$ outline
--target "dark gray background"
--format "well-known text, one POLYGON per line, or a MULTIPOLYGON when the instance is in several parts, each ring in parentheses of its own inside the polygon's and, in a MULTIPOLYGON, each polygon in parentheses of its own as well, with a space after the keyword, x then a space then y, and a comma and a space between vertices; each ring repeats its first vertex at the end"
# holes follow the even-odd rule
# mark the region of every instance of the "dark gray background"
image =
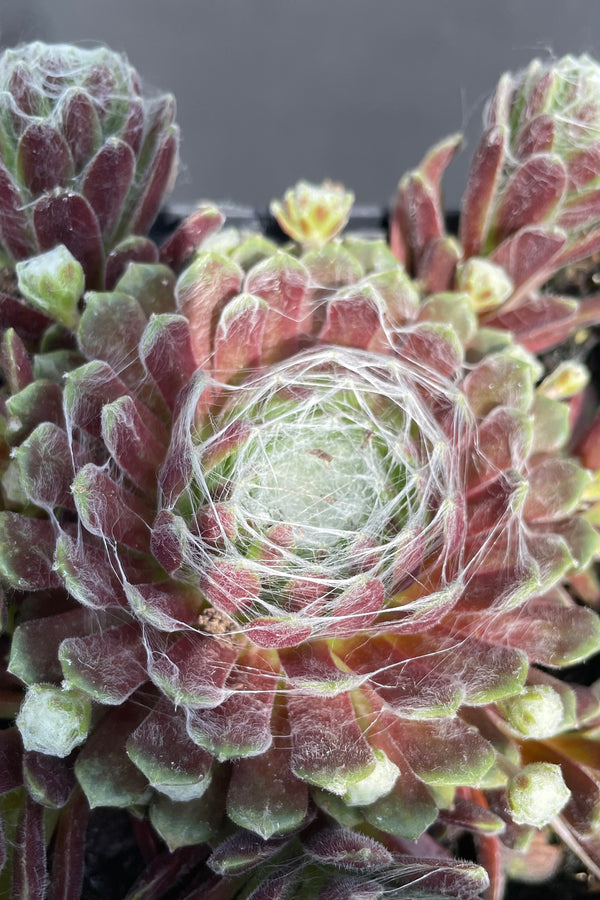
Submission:
POLYGON ((262 206, 299 178, 334 178, 353 188, 360 203, 386 204, 403 170, 416 165, 430 144, 459 129, 467 133, 467 146, 446 177, 446 206, 456 208, 462 191, 467 164, 477 138, 483 103, 503 70, 521 68, 533 57, 585 52, 600 56, 600 0, 259 0, 65 0, 0 0, 0 45, 35 39, 51 42, 94 40, 126 52, 147 82, 176 94, 182 137, 182 170, 172 199, 189 202, 202 197, 262 206))

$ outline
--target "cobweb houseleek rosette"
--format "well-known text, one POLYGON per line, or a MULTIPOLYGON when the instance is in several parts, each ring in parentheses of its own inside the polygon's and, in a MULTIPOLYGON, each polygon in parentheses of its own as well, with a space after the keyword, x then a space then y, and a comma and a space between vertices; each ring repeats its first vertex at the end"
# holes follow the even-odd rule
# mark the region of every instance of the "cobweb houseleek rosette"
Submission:
POLYGON ((3 263, 12 268, 16 262, 64 243, 83 266, 88 288, 112 286, 127 259, 156 261, 158 252, 146 236, 174 179, 177 166, 178 129, 173 123, 175 104, 171 95, 143 91, 139 76, 124 56, 103 47, 81 48, 66 44, 48 45, 38 42, 5 51, 0 58, 0 251, 3 263))
POLYGON ((440 185, 444 171, 461 144, 461 135, 451 136, 430 151, 415 171, 406 174, 399 182, 391 224, 391 247, 410 272, 424 281, 429 292, 457 288, 473 295, 481 325, 509 330, 526 347, 536 354, 555 346, 584 327, 598 321, 597 297, 578 298, 556 295, 547 283, 557 272, 573 262, 586 259, 598 250, 600 239, 600 65, 587 55, 544 62, 535 59, 525 71, 503 75, 484 113, 484 131, 474 153, 461 206, 457 238, 446 231, 440 185))
MULTIPOLYGON (((2 513, 1 562, 4 579, 20 591, 69 590, 62 614, 21 623, 14 634, 10 670, 29 686, 18 722, 28 750, 56 760, 76 751, 76 775, 91 805, 148 806, 151 820, 171 847, 217 838, 223 817, 268 842, 299 830, 319 808, 341 823, 379 835, 415 840, 436 820, 480 833, 510 831, 510 811, 524 822, 523 805, 508 788, 532 754, 552 753, 550 784, 563 762, 562 735, 593 721, 598 705, 591 691, 565 688, 536 666, 557 667, 585 658, 598 647, 598 619, 566 594, 560 580, 587 568, 598 544, 587 519, 590 475, 562 449, 569 439, 568 404, 547 396, 538 362, 500 333, 479 332, 469 294, 422 295, 382 243, 348 238, 292 255, 255 236, 243 239, 229 233, 199 253, 175 284, 153 267, 133 266, 112 293, 87 295, 76 338, 87 363, 69 372, 55 421, 36 411, 13 440, 21 493, 37 514, 2 513), (517 726, 530 715, 504 705, 514 697, 529 711, 539 682, 552 712, 536 730, 517 726)), ((597 785, 579 761, 562 766, 565 829, 582 842, 597 828, 597 785)))

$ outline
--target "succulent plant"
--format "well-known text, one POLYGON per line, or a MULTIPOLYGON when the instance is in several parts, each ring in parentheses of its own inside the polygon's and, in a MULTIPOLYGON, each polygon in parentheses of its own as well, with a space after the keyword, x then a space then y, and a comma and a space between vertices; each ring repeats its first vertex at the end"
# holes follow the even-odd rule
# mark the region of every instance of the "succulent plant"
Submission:
MULTIPOLYGON (((458 253, 442 284, 421 267, 399 211, 391 249, 410 248, 413 278, 384 240, 342 234, 353 198, 338 185, 300 183, 272 210, 293 241, 285 245, 222 226, 219 211, 206 204, 163 247, 160 263, 131 262, 110 291, 85 291, 85 272, 74 253, 61 244, 15 265, 20 295, 42 324, 33 337, 18 316, 3 337, 4 396, 0 570, 7 595, 0 608, 10 646, 0 697, 17 724, 0 732, 0 806, 8 836, 4 879, 12 878, 14 897, 78 898, 87 807, 123 807, 148 820, 167 845, 131 896, 156 896, 189 874, 186 900, 213 898, 350 900, 357 897, 500 898, 506 878, 531 847, 552 861, 547 825, 595 871, 599 871, 600 787, 594 770, 600 702, 594 690, 562 681, 553 671, 587 659, 600 648, 593 565, 599 554, 597 485, 593 477, 589 422, 580 413, 587 372, 574 362, 548 373, 528 346, 482 316, 482 283, 492 272, 491 291, 514 280, 484 244, 467 258, 441 231, 422 252, 453 246, 458 253), (458 860, 457 841, 471 834, 480 864, 458 860), (55 826, 51 882, 47 881, 43 833, 55 826)), ((434 151, 424 169, 435 182, 451 146, 434 151)), ((423 176, 411 175, 401 190, 401 206, 423 176)))
POLYGON ((597 251, 600 216, 600 66, 586 55, 544 64, 535 59, 523 73, 503 75, 483 117, 485 129, 472 161, 460 217, 458 239, 445 230, 441 193, 441 176, 461 143, 461 135, 452 136, 433 148, 415 171, 404 176, 399 183, 391 229, 391 245, 399 260, 433 292, 451 289, 467 290, 473 296, 481 326, 508 330, 525 346, 536 354, 555 345, 584 326, 599 321, 596 297, 579 302, 573 297, 557 296, 548 289, 539 290, 559 269, 597 251))
POLYGON ((0 251, 8 265, 64 243, 83 266, 89 288, 103 288, 106 266, 111 281, 125 259, 152 259, 153 247, 144 239, 176 174, 178 131, 173 123, 174 101, 171 95, 144 96, 138 75, 123 56, 104 48, 84 49, 69 45, 32 44, 3 52, 0 62, 0 251))

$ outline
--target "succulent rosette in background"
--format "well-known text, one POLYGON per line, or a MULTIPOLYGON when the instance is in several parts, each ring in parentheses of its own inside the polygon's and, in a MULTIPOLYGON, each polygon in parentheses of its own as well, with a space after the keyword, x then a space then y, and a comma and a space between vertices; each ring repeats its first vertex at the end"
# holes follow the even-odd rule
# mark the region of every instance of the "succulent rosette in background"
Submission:
POLYGON ((593 58, 568 56, 556 62, 533 61, 526 71, 514 76, 507 72, 501 79, 483 117, 485 129, 472 160, 460 215, 458 240, 446 232, 441 195, 441 175, 461 144, 461 135, 452 136, 431 150, 417 170, 404 176, 399 184, 391 225, 391 246, 397 256, 432 292, 454 287, 472 291, 481 326, 509 330, 523 346, 537 353, 559 343, 580 328, 598 320, 597 298, 591 297, 582 301, 558 295, 543 287, 559 269, 597 252, 600 217, 600 70, 593 58))
MULTIPOLYGON (((42 808, 59 809, 50 896, 77 896, 86 805, 126 808, 149 821, 170 848, 147 879, 180 877, 176 855, 191 848, 199 885, 181 897, 311 898, 345 900, 355 897, 501 897, 505 877, 551 828, 596 872, 600 793, 594 759, 600 710, 594 690, 561 681, 553 671, 587 659, 600 648, 592 566, 598 555, 598 495, 579 401, 588 376, 575 362, 551 373, 500 323, 482 322, 482 290, 492 296, 514 280, 485 244, 438 283, 421 270, 413 279, 383 240, 342 234, 354 199, 339 185, 299 183, 272 211, 292 241, 281 247, 261 236, 225 228, 216 208, 203 206, 162 251, 163 263, 132 262, 110 291, 86 291, 83 267, 64 245, 15 265, 21 298, 55 322, 34 345, 15 327, 4 336, 5 406, 4 510, 0 515, 0 570, 9 595, 11 645, 3 698, 19 712, 0 744, 9 764, 3 786, 7 822, 16 817, 15 884, 46 883, 42 808), (480 863, 457 861, 457 839, 471 833, 480 863), (15 815, 10 804, 25 784, 29 798, 15 815), (55 403, 39 400, 49 383, 55 403)), ((555 857, 546 845, 538 875, 546 876, 555 857)), ((440 232, 426 250, 457 245, 440 232)), ((569 247, 580 239, 580 221, 573 232, 563 223, 569 247)), ((438 148, 429 158, 429 175, 447 152, 438 148)), ((399 248, 400 213, 391 246, 399 248)))
POLYGON ((173 124, 174 98, 168 94, 144 95, 138 75, 124 57, 103 47, 84 49, 70 45, 31 44, 3 53, 0 63, 0 251, 8 265, 64 243, 83 266, 88 288, 103 288, 106 277, 112 284, 125 259, 151 260, 157 249, 143 238, 153 222, 166 194, 171 189, 177 166, 178 128, 173 124))

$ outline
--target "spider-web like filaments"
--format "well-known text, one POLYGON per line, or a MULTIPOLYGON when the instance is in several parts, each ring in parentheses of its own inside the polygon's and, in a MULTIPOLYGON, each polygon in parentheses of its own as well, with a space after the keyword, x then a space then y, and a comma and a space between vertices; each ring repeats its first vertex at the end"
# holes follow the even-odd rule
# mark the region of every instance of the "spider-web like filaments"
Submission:
POLYGON ((364 621, 363 611, 353 592, 376 584, 385 595, 384 609, 418 610, 434 601, 436 594, 461 590, 461 544, 464 534, 465 453, 473 428, 472 416, 458 387, 434 371, 399 358, 354 349, 324 346, 306 351, 235 386, 219 386, 221 403, 208 428, 195 433, 193 422, 202 387, 191 390, 175 431, 180 470, 190 474, 184 490, 163 498, 163 507, 186 521, 184 579, 197 584, 219 568, 219 594, 229 595, 226 612, 232 615, 231 632, 259 617, 294 616, 319 634, 347 620, 347 629, 364 621))

